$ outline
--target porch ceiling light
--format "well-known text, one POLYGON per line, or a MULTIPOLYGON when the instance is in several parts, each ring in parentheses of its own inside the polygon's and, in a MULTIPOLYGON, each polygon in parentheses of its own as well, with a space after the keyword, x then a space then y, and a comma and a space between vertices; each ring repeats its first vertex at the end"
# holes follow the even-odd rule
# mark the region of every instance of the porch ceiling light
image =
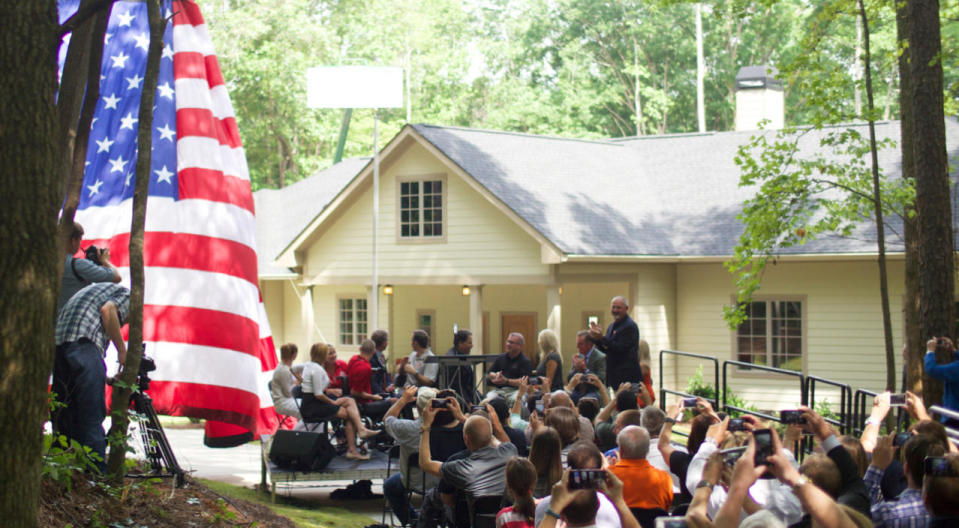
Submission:
POLYGON ((470 287, 467 285, 463 285, 462 288, 462 295, 465 296, 469 296, 471 293, 470 287))
POLYGON ((390 284, 385 284, 383 288, 383 294, 386 295, 393 295, 394 291, 393 286, 390 284))

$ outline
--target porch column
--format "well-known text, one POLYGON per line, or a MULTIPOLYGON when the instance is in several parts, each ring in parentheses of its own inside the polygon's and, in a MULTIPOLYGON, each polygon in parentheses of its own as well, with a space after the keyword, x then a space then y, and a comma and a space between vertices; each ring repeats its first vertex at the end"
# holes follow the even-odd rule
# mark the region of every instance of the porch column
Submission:
MULTIPOLYGON (((562 346, 563 342, 561 318, 562 313, 561 306, 561 285, 554 284, 547 287, 546 294, 546 328, 550 329, 556 334, 558 341, 558 351, 562 358, 562 346)), ((535 340, 537 336, 532 336, 528 339, 535 340)))
POLYGON ((313 298, 313 286, 311 285, 305 288, 302 295, 299 296, 300 304, 300 325, 302 338, 304 342, 300 349, 308 351, 310 346, 316 341, 315 337, 315 326, 313 298))
POLYGON ((483 324, 482 285, 470 285, 469 308, 469 329, 471 330, 473 338, 473 345, 472 354, 483 354, 483 324))

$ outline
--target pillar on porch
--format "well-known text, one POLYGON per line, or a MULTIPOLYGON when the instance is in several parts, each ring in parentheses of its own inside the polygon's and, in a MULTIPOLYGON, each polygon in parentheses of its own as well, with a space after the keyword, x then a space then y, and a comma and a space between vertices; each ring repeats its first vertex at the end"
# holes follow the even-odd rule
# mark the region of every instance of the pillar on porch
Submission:
MULTIPOLYGON (((562 314, 561 305, 561 285, 551 285, 547 287, 546 296, 546 328, 551 330, 557 335, 559 352, 562 357, 562 329, 561 318, 562 314)), ((531 339, 536 339, 536 336, 532 336, 531 339)))
POLYGON ((473 345, 472 354, 483 354, 483 315, 482 292, 482 285, 470 285, 469 306, 469 327, 473 336, 473 345))
POLYGON ((308 351, 310 346, 316 341, 314 332, 315 326, 313 296, 313 286, 307 286, 301 295, 299 295, 300 305, 300 327, 302 331, 303 344, 300 348, 308 351))

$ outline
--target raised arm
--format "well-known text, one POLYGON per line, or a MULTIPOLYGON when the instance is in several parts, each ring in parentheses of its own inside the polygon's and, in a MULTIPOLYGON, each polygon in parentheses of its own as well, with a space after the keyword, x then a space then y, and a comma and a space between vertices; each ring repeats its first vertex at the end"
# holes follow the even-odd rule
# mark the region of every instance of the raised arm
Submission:
POLYGON ((391 416, 397 418, 404 407, 416 399, 417 391, 417 387, 407 387, 404 391, 400 398, 393 403, 384 416, 384 419, 391 416))
POLYGON ((419 466, 421 470, 427 473, 438 477, 442 477, 441 470, 442 463, 438 461, 432 460, 430 449, 430 429, 438 409, 432 408, 432 405, 428 405, 423 409, 422 420, 423 420, 421 430, 419 446, 419 466))

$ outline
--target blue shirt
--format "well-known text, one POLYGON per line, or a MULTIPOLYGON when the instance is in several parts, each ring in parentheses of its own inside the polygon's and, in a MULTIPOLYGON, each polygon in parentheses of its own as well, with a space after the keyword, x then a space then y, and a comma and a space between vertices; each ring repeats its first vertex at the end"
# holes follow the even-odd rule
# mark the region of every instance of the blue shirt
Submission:
POLYGON ((952 362, 944 364, 937 364, 935 354, 931 352, 927 352, 924 359, 924 366, 927 373, 933 378, 944 382, 943 407, 955 411, 959 411, 959 353, 954 353, 952 362))

